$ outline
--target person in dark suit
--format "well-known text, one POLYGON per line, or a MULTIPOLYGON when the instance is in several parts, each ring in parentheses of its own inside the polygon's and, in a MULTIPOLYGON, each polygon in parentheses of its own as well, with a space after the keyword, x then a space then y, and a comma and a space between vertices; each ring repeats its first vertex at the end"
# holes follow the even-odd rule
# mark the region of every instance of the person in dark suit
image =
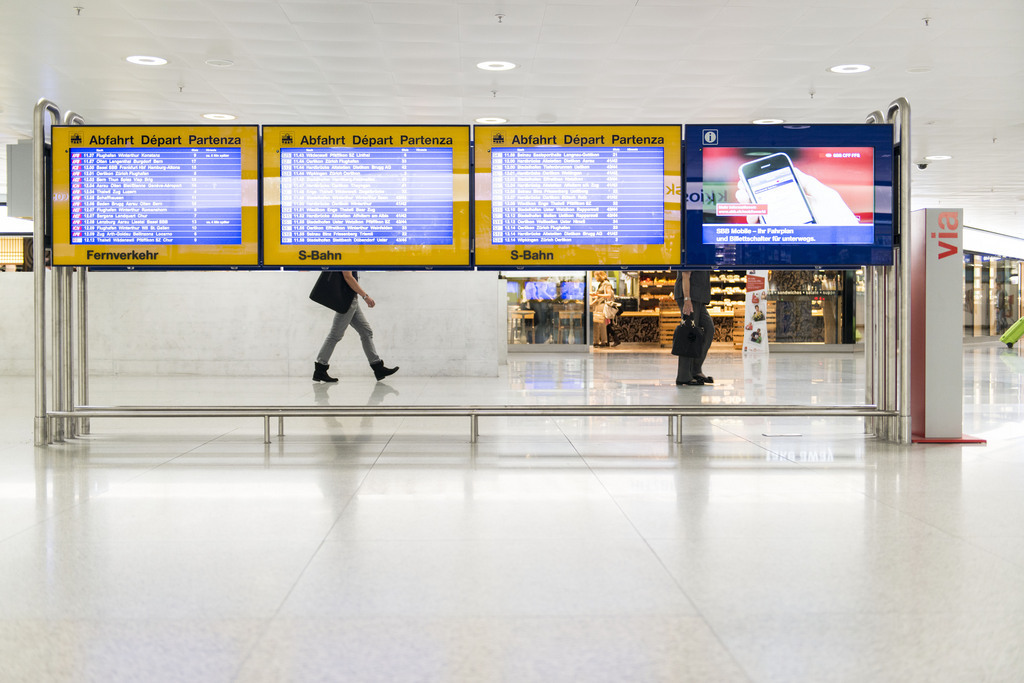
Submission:
POLYGON ((703 336, 703 344, 700 356, 696 358, 678 356, 676 385, 699 386, 713 383, 713 377, 704 374, 703 365, 714 337, 714 322, 707 310, 711 297, 710 271, 701 270, 679 271, 674 286, 674 298, 678 304, 682 315, 687 316, 692 315, 703 336))

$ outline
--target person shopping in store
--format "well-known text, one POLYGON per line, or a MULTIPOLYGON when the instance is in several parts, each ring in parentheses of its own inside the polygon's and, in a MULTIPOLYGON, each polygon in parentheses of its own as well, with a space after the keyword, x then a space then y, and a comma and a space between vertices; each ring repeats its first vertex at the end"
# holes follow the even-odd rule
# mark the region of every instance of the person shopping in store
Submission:
POLYGON ((676 385, 699 386, 713 383, 713 377, 704 374, 703 365, 714 337, 714 321, 706 309, 711 299, 710 271, 704 270, 678 271, 674 287, 674 297, 683 316, 692 316, 703 336, 703 344, 700 356, 696 358, 678 356, 676 385))
POLYGON ((590 303, 594 319, 594 347, 618 346, 620 342, 612 325, 613 320, 617 312, 617 305, 615 301, 615 290, 607 275, 607 271, 596 271, 592 274, 596 282, 591 298, 590 303))
POLYGON ((373 331, 360 308, 358 299, 362 299, 370 309, 376 305, 374 300, 359 284, 357 271, 342 271, 343 279, 341 286, 343 299, 350 301, 345 312, 336 312, 330 329, 317 355, 312 379, 316 382, 338 382, 337 378, 328 375, 329 362, 337 343, 341 340, 349 326, 353 327, 359 335, 364 353, 377 380, 381 380, 397 371, 399 367, 387 368, 376 352, 373 340, 373 331))

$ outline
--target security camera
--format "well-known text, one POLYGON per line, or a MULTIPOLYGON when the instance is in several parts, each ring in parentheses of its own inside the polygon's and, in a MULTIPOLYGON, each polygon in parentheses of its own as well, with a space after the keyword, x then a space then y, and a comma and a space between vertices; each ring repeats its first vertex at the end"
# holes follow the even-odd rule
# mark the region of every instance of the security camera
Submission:
POLYGON ((918 169, 923 170, 927 169, 928 165, 927 163, 921 162, 922 163, 917 163, 917 165, 918 169))

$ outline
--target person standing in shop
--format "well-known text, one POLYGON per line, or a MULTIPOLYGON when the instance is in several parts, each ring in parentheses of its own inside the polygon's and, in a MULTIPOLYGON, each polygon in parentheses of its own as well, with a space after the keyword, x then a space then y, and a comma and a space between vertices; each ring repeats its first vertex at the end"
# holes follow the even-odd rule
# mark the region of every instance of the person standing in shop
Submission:
POLYGON ((591 297, 591 306, 594 319, 594 327, 595 331, 594 346, 618 346, 620 343, 612 326, 612 321, 617 311, 615 305, 615 292, 614 287, 608 278, 606 271, 596 271, 592 274, 596 281, 594 291, 591 297))
POLYGON ((328 375, 329 362, 337 343, 341 340, 349 326, 353 327, 359 335, 364 353, 378 381, 398 371, 399 367, 387 368, 376 352, 373 340, 373 331, 359 306, 359 297, 372 309, 376 303, 359 284, 357 271, 342 271, 343 278, 342 289, 343 298, 350 302, 344 313, 336 312, 330 329, 316 357, 314 373, 312 379, 317 382, 338 382, 337 378, 328 375))
POLYGON ((678 271, 674 287, 674 297, 683 316, 692 316, 703 336, 703 343, 700 356, 696 358, 678 356, 676 385, 699 386, 713 383, 713 377, 704 374, 703 365, 713 340, 714 332, 714 322, 707 310, 707 306, 711 299, 710 270, 678 271))

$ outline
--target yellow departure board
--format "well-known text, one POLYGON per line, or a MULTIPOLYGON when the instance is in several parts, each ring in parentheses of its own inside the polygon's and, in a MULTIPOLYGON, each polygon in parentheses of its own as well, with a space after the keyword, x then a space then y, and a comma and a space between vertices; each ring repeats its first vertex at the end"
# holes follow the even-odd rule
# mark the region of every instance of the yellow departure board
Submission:
POLYGON ((269 266, 320 268, 327 266, 358 268, 367 266, 420 268, 470 267, 469 126, 271 126, 263 127, 263 263, 269 266))
POLYGON ((483 267, 534 267, 547 269, 569 266, 672 266, 681 263, 681 125, 591 125, 569 126, 543 125, 518 126, 500 125, 474 127, 475 187, 475 265, 483 267))
POLYGON ((258 266, 259 246, 258 178, 259 171, 257 126, 153 126, 58 126, 52 131, 53 261, 55 265, 158 268, 258 266))

